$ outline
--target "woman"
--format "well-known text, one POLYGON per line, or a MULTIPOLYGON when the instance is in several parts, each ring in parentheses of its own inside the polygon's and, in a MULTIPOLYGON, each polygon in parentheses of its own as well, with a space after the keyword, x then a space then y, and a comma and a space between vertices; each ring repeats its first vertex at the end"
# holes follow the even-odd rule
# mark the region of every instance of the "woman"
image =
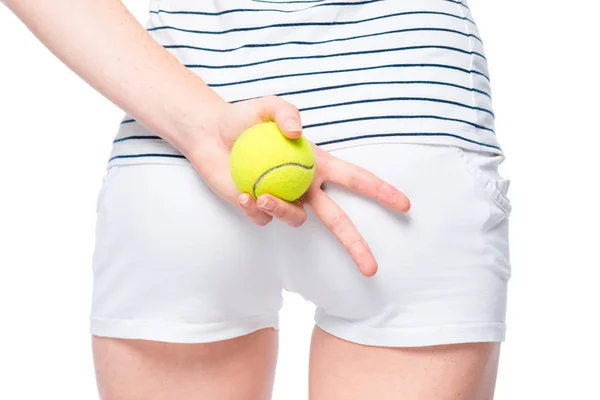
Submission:
POLYGON ((283 288, 299 293, 317 305, 310 366, 310 399, 492 399, 500 344, 504 340, 507 281, 510 275, 507 232, 510 204, 506 196, 508 184, 496 171, 504 156, 496 139, 487 65, 477 28, 464 0, 265 1, 253 0, 152 0, 147 30, 139 26, 120 1, 3 0, 62 61, 127 113, 118 132, 99 200, 91 329, 99 389, 102 399, 270 399, 277 352, 277 318, 283 288), (228 173, 228 154, 237 136, 251 125, 273 119, 290 139, 304 135, 315 144, 317 178, 301 202, 287 203, 265 194, 258 199, 237 192, 228 173))

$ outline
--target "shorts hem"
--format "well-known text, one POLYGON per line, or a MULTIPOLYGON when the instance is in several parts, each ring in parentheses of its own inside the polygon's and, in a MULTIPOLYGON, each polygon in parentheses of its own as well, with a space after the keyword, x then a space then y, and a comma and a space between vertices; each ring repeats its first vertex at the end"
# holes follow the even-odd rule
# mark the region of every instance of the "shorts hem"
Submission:
POLYGON ((90 333, 95 336, 123 339, 132 339, 174 343, 207 343, 221 341, 243 336, 265 328, 279 329, 279 319, 277 314, 273 315, 264 315, 223 322, 200 324, 154 320, 118 319, 90 317, 90 333))
POLYGON ((329 318, 318 318, 316 324, 319 328, 332 335, 347 341, 369 346, 390 347, 422 347, 440 345, 488 342, 501 342, 505 341, 506 325, 502 323, 465 324, 407 328, 383 328, 362 326, 345 321, 335 319, 329 318))

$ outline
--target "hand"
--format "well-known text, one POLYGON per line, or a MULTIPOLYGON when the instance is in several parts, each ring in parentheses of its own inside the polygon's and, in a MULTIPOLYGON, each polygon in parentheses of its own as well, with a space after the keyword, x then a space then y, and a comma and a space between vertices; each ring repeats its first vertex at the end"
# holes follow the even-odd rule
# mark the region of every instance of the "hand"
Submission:
POLYGON ((289 203, 267 194, 261 196, 255 201, 248 193, 240 194, 232 181, 229 170, 229 155, 237 137, 246 129, 260 122, 275 121, 286 136, 294 139, 301 135, 301 126, 299 112, 295 107, 277 97, 266 97, 238 103, 225 105, 219 113, 214 131, 205 132, 205 137, 192 151, 184 152, 209 186, 225 200, 240 207, 247 216, 255 223, 262 226, 268 224, 275 217, 294 227, 298 227, 304 223, 307 217, 304 205, 309 206, 326 227, 336 236, 349 252, 362 274, 368 277, 373 276, 377 270, 377 264, 369 247, 350 219, 338 205, 321 189, 324 182, 333 182, 368 196, 393 209, 402 212, 408 211, 410 207, 409 199, 394 187, 364 169, 339 159, 314 145, 316 173, 313 183, 305 195, 295 203, 289 203))

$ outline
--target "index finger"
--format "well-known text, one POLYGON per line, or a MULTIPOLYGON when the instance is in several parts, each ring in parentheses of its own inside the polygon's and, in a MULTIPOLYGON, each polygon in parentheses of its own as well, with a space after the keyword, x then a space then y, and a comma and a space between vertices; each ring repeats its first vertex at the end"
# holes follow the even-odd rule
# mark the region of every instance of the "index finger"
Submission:
POLYGON ((378 266, 371 250, 364 239, 350 219, 342 209, 324 192, 320 189, 316 189, 309 192, 306 198, 306 203, 327 228, 337 237, 347 250, 363 275, 367 277, 372 277, 377 272, 378 266))
POLYGON ((326 153, 320 156, 326 157, 324 171, 321 172, 324 179, 346 187, 370 197, 391 208, 402 212, 406 212, 411 208, 410 200, 399 190, 392 185, 368 171, 358 166, 330 155, 326 153))

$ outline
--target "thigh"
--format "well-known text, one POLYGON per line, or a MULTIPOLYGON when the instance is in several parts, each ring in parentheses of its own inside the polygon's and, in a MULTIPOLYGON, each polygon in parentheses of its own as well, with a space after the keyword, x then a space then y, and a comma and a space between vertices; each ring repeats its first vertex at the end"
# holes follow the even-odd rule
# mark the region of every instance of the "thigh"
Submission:
POLYGON ((474 343, 408 348, 373 347, 353 343, 337 338, 316 327, 313 337, 310 362, 310 400, 342 399, 347 400, 451 400, 493 400, 500 345, 499 343, 474 343))
POLYGON ((195 400, 200 399, 223 400, 266 400, 271 398, 277 351, 277 332, 272 329, 263 329, 248 335, 224 341, 204 344, 180 344, 133 340, 93 337, 93 345, 98 387, 102 400, 195 400))

